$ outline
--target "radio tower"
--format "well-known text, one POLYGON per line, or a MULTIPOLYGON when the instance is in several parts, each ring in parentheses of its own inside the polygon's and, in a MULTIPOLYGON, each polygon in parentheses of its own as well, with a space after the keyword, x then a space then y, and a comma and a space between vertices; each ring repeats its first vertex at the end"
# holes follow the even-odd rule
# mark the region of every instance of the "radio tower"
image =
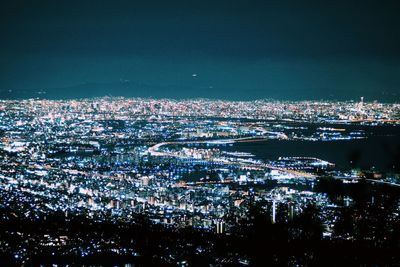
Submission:
POLYGON ((362 112, 363 108, 363 104, 364 98, 362 95, 360 98, 360 101, 358 105, 358 111, 361 112, 362 112))

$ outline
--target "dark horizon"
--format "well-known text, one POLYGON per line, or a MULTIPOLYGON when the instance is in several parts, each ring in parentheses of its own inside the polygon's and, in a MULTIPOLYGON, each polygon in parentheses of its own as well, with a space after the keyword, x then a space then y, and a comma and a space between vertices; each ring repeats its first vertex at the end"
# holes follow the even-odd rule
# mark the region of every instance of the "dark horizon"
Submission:
POLYGON ((181 98, 207 97, 212 99, 247 100, 271 98, 281 100, 357 100, 362 96, 368 101, 399 102, 400 74, 400 37, 399 33, 400 19, 397 14, 400 4, 396 1, 336 1, 332 3, 310 2, 306 5, 287 1, 190 1, 121 1, 99 1, 94 4, 88 1, 42 1, 35 3, 28 1, 2 1, 0 11, 0 99, 12 98, 16 99, 33 97, 60 98, 98 97, 109 95, 130 97, 181 98))
POLYGON ((21 90, 14 90, 0 91, 0 100, 46 99, 47 100, 68 100, 77 99, 77 100, 108 97, 139 98, 150 99, 164 99, 183 100, 198 99, 230 101, 256 101, 258 100, 299 102, 304 101, 359 102, 362 96, 364 102, 368 102, 391 103, 395 104, 400 102, 396 93, 389 94, 385 93, 380 95, 375 93, 364 95, 360 95, 356 92, 350 92, 346 95, 324 94, 326 89, 322 88, 316 93, 303 94, 299 96, 292 92, 286 91, 284 96, 282 96, 282 91, 275 90, 266 95, 259 92, 249 95, 244 94, 239 88, 207 88, 201 87, 197 88, 188 86, 176 86, 170 85, 156 86, 143 83, 139 83, 128 81, 120 82, 98 83, 85 83, 59 88, 36 88, 21 90), (210 94, 208 89, 220 89, 210 94))

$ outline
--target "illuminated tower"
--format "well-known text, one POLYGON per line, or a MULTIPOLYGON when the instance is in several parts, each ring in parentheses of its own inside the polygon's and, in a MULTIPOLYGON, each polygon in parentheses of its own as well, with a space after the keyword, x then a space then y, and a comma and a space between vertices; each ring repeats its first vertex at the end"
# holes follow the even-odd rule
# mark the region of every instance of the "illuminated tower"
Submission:
POLYGON ((276 221, 276 204, 275 200, 273 200, 272 211, 272 223, 274 224, 276 221))
POLYGON ((292 203, 290 203, 289 206, 289 219, 292 220, 293 220, 294 214, 294 207, 292 203))
POLYGON ((219 220, 217 221, 216 222, 216 233, 218 234, 222 234, 224 231, 224 224, 225 224, 223 220, 219 220))

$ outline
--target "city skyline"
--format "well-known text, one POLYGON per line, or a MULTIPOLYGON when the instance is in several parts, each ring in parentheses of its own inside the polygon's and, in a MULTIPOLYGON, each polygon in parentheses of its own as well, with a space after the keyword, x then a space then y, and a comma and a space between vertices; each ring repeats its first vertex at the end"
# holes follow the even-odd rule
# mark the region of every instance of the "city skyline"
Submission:
POLYGON ((0 5, 0 266, 181 266, 398 266, 400 262, 400 17, 400 1, 382 0, 293 1, 289 0, 67 0, 4 0, 0 5))
POLYGON ((28 99, 24 100, 0 100, 0 261, 12 266, 49 264, 94 265, 195 266, 227 266, 263 266, 267 263, 289 265, 302 262, 324 265, 334 262, 338 265, 395 264, 400 260, 397 252, 400 233, 400 138, 400 104, 359 101, 355 102, 307 101, 300 102, 260 101, 183 100, 103 97, 98 98, 71 100, 28 99), (365 249, 382 251, 371 257, 365 254, 365 249), (332 259, 333 251, 341 256, 332 259))

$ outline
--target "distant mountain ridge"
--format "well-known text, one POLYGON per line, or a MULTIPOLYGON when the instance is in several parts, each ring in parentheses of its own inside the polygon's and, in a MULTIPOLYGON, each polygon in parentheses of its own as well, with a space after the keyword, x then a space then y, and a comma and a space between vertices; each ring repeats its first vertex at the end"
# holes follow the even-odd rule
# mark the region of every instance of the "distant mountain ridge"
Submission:
MULTIPOLYGON (((262 99, 291 100, 289 101, 302 100, 354 100, 358 101, 361 95, 356 92, 348 92, 338 95, 328 93, 333 90, 326 88, 304 90, 300 97, 297 90, 282 89, 276 90, 268 90, 250 89, 246 90, 237 88, 217 88, 196 86, 196 87, 181 85, 152 85, 143 83, 128 81, 120 81, 118 82, 96 83, 84 83, 66 87, 52 88, 11 90, 5 89, 0 89, 0 99, 27 99, 31 98, 56 99, 69 99, 90 98, 107 96, 120 97, 166 98, 179 99, 201 98, 231 100, 245 100, 243 101, 262 99)), ((399 101, 397 94, 390 94, 370 92, 366 99, 368 101, 372 101, 376 99, 381 102, 394 102, 399 101)))

